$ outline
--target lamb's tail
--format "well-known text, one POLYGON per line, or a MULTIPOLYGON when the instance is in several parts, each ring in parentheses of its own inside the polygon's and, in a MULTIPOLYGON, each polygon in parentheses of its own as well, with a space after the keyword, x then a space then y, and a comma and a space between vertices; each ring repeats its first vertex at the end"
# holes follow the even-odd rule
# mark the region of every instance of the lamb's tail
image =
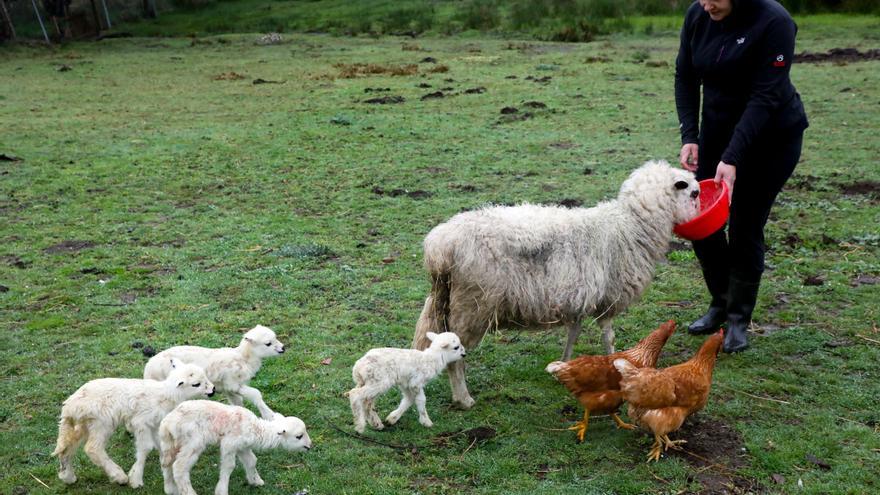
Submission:
POLYGON ((59 432, 56 447, 51 456, 59 456, 70 449, 76 449, 86 436, 88 431, 86 425, 81 422, 77 422, 72 418, 63 416, 59 422, 59 432))
POLYGON ((426 348, 431 344, 427 337, 428 332, 442 333, 450 330, 448 326, 449 305, 450 301, 451 278, 449 272, 443 272, 432 276, 432 285, 431 292, 425 301, 421 314, 417 323, 412 345, 413 348, 421 350, 426 348))
POLYGON ((567 368, 567 363, 563 361, 555 361, 548 364, 545 369, 546 372, 549 373, 558 379, 559 378, 558 374, 567 368))

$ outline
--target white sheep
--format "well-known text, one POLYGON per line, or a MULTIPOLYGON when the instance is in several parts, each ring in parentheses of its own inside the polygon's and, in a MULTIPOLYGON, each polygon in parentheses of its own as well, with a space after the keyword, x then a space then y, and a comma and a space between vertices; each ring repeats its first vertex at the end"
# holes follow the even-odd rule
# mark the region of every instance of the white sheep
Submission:
POLYGON ((276 334, 269 328, 258 325, 245 333, 238 347, 213 349, 195 346, 179 346, 170 348, 155 355, 147 363, 144 370, 144 378, 163 379, 171 369, 169 363, 172 358, 202 366, 219 391, 226 393, 231 404, 243 405, 242 397, 246 398, 258 408, 262 417, 266 419, 273 419, 274 413, 265 403, 259 390, 247 384, 259 370, 264 358, 277 356, 284 353, 284 345, 276 338, 276 334))
POLYGON ((252 450, 266 450, 280 447, 292 451, 308 451, 312 444, 303 422, 298 418, 275 414, 271 420, 261 419, 243 407, 202 400, 183 403, 166 416, 159 428, 164 489, 166 494, 195 495, 190 479, 190 471, 205 448, 212 445, 220 445, 220 464, 219 481, 215 488, 215 495, 227 495, 230 476, 237 456, 245 470, 248 483, 253 486, 260 486, 264 484, 256 469, 256 458, 252 450))
MULTIPOLYGON (((699 185, 691 172, 671 167, 664 161, 649 161, 634 171, 623 184, 616 199, 603 202, 591 208, 567 208, 526 204, 515 206, 492 206, 459 214, 434 228, 424 239, 424 263, 432 278, 432 289, 424 304, 413 340, 413 347, 420 350, 428 345, 427 332, 453 331, 460 335, 463 344, 470 349, 478 345, 488 329, 510 322, 519 326, 565 324, 569 332, 561 360, 569 360, 585 316, 595 318, 602 329, 605 352, 614 352, 614 335, 611 320, 640 296, 653 277, 655 265, 666 254, 675 224, 692 219, 698 212, 699 185)), ((466 409, 474 403, 466 387, 464 362, 451 364, 448 372, 455 404, 466 409)))
POLYGON ((425 407, 424 386, 443 371, 448 365, 465 357, 466 351, 458 336, 451 332, 439 334, 428 332, 425 337, 432 343, 422 351, 410 349, 384 348, 371 349, 354 364, 352 374, 356 387, 347 393, 350 401, 356 432, 363 433, 367 420, 376 429, 383 429, 384 425, 374 409, 374 400, 395 385, 400 389, 402 396, 399 406, 387 416, 386 421, 390 424, 395 424, 414 402, 418 410, 420 423, 427 427, 433 426, 425 407))
POLYGON ((197 397, 213 396, 214 387, 201 367, 193 364, 185 364, 174 361, 172 369, 165 380, 107 378, 92 380, 82 386, 65 401, 62 407, 57 444, 52 456, 58 456, 60 463, 59 477, 64 483, 71 484, 77 480, 73 465, 73 458, 79 446, 85 441, 84 450, 93 463, 102 468, 113 482, 137 488, 143 486, 143 472, 146 459, 151 450, 158 447, 157 431, 162 418, 181 402, 197 397), (121 423, 135 436, 136 460, 127 475, 106 453, 106 442, 121 423))

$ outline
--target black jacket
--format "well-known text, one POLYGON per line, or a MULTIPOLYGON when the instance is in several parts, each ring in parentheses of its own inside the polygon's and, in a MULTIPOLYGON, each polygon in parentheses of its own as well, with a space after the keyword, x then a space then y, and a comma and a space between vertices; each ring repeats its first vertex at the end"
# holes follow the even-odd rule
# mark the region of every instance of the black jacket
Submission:
POLYGON ((803 131, 808 125, 804 108, 789 76, 797 28, 787 11, 774 0, 732 0, 734 10, 721 21, 712 21, 697 0, 687 11, 681 34, 681 43, 676 63, 675 82, 675 96, 683 143, 697 143, 699 137, 712 142, 724 149, 720 159, 729 164, 740 166, 750 145, 759 135, 803 131), (698 115, 701 83, 703 87, 702 135, 698 135, 698 115))

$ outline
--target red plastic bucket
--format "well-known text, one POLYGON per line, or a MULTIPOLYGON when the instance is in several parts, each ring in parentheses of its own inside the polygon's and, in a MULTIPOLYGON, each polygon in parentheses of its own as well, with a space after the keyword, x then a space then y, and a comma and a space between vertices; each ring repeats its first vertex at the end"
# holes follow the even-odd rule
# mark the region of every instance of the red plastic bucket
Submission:
POLYGON ((729 208, 728 189, 725 182, 716 184, 713 179, 707 179, 699 182, 700 188, 700 212, 694 219, 674 227, 674 233, 683 238, 690 240, 701 240, 716 232, 724 226, 729 216, 729 208))

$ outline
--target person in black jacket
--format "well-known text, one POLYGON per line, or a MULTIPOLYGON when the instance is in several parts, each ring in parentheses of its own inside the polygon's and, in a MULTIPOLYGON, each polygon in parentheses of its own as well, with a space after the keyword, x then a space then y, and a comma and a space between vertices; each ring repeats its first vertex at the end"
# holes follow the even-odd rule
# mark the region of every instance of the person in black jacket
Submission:
POLYGON ((737 352, 748 348, 747 329, 750 323, 764 266, 764 229, 772 204, 799 161, 804 131, 808 125, 803 105, 789 77, 797 28, 787 11, 774 0, 696 0, 686 13, 675 70, 675 95, 682 140, 680 160, 683 167, 695 172, 698 180, 713 178, 717 182, 725 181, 731 193, 730 217, 726 234, 723 229, 703 240, 692 242, 711 296, 710 310, 687 328, 690 334, 710 334, 726 323, 724 352, 737 352), (703 95, 701 120, 698 116, 701 85, 703 95))

